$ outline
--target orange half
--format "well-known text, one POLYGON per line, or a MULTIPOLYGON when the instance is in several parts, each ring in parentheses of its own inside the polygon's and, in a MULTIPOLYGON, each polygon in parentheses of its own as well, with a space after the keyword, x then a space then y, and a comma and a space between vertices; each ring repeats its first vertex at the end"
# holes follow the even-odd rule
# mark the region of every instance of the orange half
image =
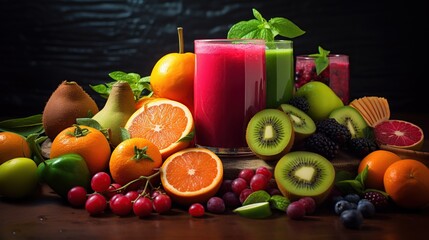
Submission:
POLYGON ((189 146, 193 136, 194 123, 192 114, 188 108, 182 103, 168 99, 161 98, 156 100, 148 102, 134 112, 127 122, 125 128, 130 134, 131 138, 138 137, 147 139, 156 145, 159 149, 164 160, 165 159, 172 154, 189 146))
POLYGON ((177 203, 183 205, 188 206, 194 203, 206 203, 210 198, 216 194, 220 187, 223 179, 223 166, 222 162, 218 156, 210 150, 202 148, 188 148, 172 155, 165 160, 160 170, 161 175, 160 176, 163 187, 167 194, 177 203))

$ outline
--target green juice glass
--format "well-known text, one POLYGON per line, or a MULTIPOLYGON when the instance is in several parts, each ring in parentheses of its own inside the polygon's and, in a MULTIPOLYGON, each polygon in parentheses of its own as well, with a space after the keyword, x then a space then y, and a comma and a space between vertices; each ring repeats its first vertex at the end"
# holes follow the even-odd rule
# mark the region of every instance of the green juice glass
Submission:
POLYGON ((292 40, 276 40, 272 42, 266 42, 266 83, 266 108, 278 108, 282 103, 286 103, 294 95, 294 67, 293 44, 292 40))

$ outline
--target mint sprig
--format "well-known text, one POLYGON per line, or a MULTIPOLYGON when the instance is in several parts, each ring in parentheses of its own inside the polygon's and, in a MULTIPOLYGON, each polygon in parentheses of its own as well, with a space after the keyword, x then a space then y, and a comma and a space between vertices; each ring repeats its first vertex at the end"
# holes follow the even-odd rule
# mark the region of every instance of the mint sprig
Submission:
POLYGON ((268 22, 256 9, 252 9, 255 18, 247 21, 241 21, 233 25, 228 32, 227 37, 229 39, 262 39, 269 42, 274 41, 275 37, 279 35, 288 38, 294 38, 306 33, 291 21, 283 17, 279 17, 271 18, 268 22))
POLYGON ((316 70, 317 75, 318 75, 322 72, 328 67, 329 63, 329 59, 328 57, 331 51, 323 49, 320 45, 318 48, 319 53, 315 54, 311 54, 308 56, 315 58, 315 62, 316 70))
POLYGON ((150 76, 142 77, 136 73, 127 73, 120 71, 115 71, 108 74, 114 81, 106 83, 95 85, 89 85, 95 92, 99 93, 102 97, 107 98, 109 95, 113 85, 117 81, 124 81, 128 82, 133 92, 136 101, 143 96, 149 96, 153 93, 150 84, 150 76))

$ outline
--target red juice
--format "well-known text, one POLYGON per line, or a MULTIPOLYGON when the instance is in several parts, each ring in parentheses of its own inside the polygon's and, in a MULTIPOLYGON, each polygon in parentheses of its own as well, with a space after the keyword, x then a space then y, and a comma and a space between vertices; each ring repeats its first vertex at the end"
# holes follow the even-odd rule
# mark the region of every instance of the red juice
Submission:
POLYGON ((218 154, 239 154, 249 152, 245 138, 246 127, 251 117, 259 111, 265 108, 266 89, 265 68, 265 43, 261 40, 195 40, 196 63, 195 67, 194 92, 195 143, 199 146, 210 148, 218 154))
POLYGON ((344 104, 348 104, 349 100, 349 59, 347 55, 329 55, 329 64, 327 68, 318 75, 317 76, 314 58, 307 56, 297 56, 296 60, 295 77, 295 88, 297 89, 306 83, 310 81, 321 81, 327 85, 340 97, 344 104))

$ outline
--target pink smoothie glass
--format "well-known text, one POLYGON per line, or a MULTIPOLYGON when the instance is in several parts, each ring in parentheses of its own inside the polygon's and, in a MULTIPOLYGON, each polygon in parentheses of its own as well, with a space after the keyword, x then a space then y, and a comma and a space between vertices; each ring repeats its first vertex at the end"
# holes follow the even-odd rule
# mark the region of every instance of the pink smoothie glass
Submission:
POLYGON ((194 107, 195 129, 195 144, 199 147, 204 147, 214 151, 217 155, 232 156, 252 155, 245 138, 246 128, 251 117, 266 106, 265 48, 264 40, 248 39, 208 39, 206 40, 195 40, 194 44, 196 57, 194 85, 194 107))
POLYGON ((328 56, 329 62, 329 66, 318 75, 317 75, 316 71, 315 62, 315 58, 311 57, 307 55, 301 55, 296 57, 295 76, 295 85, 296 89, 297 89, 306 83, 310 81, 319 81, 323 82, 327 85, 340 97, 344 104, 348 104, 349 100, 349 59, 348 55, 340 54, 331 54, 328 56))

